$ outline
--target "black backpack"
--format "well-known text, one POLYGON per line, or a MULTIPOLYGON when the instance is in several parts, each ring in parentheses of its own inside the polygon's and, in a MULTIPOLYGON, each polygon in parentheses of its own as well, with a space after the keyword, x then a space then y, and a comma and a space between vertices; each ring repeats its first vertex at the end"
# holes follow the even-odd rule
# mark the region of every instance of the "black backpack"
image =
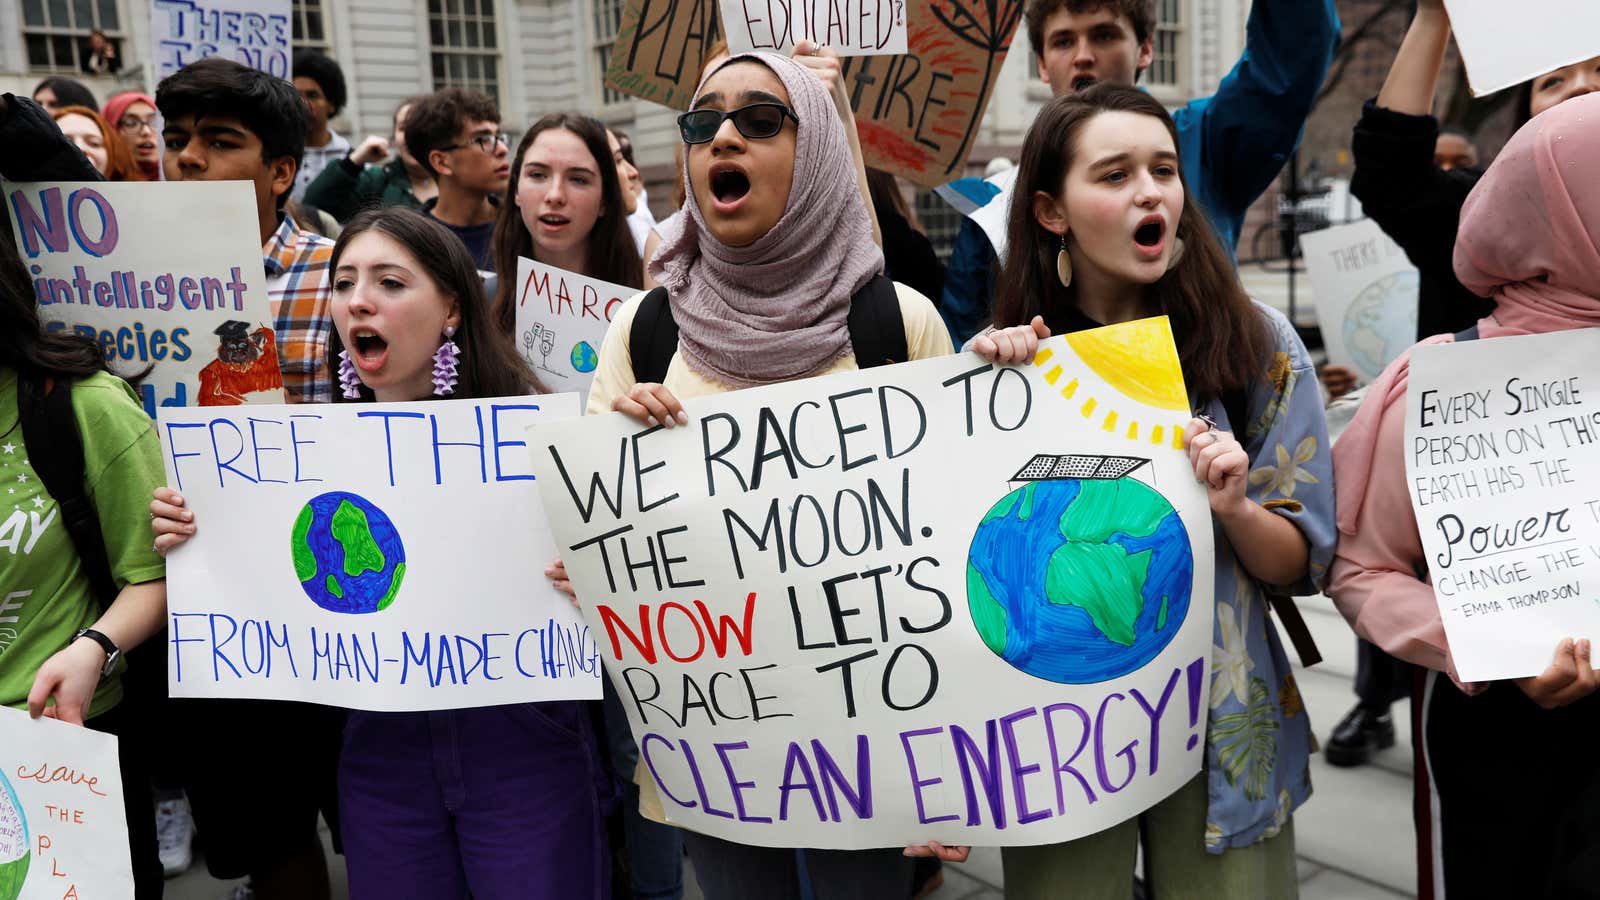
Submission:
POLYGON ((59 505, 63 524, 79 556, 93 593, 102 610, 109 607, 118 594, 95 508, 86 490, 83 445, 71 401, 72 386, 69 381, 19 371, 18 392, 19 421, 31 464, 49 495, 59 505))
MULTIPOLYGON (((851 341, 858 367, 862 369, 908 361, 909 354, 898 296, 892 281, 883 275, 876 275, 852 296, 848 324, 851 341)), ((678 344, 678 328, 664 287, 656 287, 645 295, 638 308, 630 330, 630 359, 635 380, 640 383, 659 383, 663 381, 678 344)))

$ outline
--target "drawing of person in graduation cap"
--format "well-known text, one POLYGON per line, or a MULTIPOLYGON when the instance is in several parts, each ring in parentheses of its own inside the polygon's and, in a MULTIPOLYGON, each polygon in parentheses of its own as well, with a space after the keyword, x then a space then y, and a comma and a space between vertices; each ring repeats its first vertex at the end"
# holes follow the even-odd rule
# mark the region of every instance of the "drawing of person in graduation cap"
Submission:
POLYGON ((263 326, 251 332, 247 321, 227 320, 214 331, 219 337, 217 359, 207 364, 200 372, 199 405, 238 405, 244 403, 246 395, 255 392, 282 389, 283 383, 272 330, 263 326))

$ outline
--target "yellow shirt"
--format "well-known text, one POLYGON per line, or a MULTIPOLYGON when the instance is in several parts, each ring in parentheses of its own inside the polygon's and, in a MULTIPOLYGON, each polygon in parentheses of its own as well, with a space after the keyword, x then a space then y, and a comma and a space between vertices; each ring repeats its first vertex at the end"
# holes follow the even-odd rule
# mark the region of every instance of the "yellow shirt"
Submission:
MULTIPOLYGON (((615 399, 626 394, 637 382, 632 369, 629 339, 634 319, 645 292, 641 292, 628 300, 614 317, 603 341, 585 414, 610 413, 615 399)), ((931 301, 913 289, 896 282, 895 286, 904 324, 909 359, 913 361, 952 354, 953 348, 949 333, 931 301)), ((663 384, 680 400, 714 395, 734 390, 731 386, 709 379, 690 368, 679 353, 674 353, 663 384)), ((640 812, 645 818, 664 823, 668 822, 654 781, 644 769, 642 759, 633 774, 641 789, 640 812)), ((859 370, 852 354, 842 359, 821 375, 859 370)))

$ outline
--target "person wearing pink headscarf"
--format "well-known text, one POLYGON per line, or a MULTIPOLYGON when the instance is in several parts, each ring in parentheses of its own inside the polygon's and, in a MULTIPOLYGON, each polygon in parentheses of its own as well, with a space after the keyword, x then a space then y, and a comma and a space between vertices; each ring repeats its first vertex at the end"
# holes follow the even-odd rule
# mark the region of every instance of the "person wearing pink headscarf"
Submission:
POLYGON ((105 104, 101 113, 104 119, 126 145, 145 180, 162 181, 162 147, 160 118, 152 98, 138 91, 128 91, 113 96, 105 104))
MULTIPOLYGON (((1483 684, 1460 684, 1432 586, 1417 575, 1428 570, 1406 483, 1404 456, 1405 404, 1410 353, 1406 353, 1381 375, 1333 451, 1340 537, 1326 590, 1358 633, 1388 652, 1430 670, 1413 695, 1419 897, 1595 897, 1600 859, 1600 767, 1591 756, 1600 730, 1600 699, 1588 641, 1561 640, 1550 669, 1538 677, 1483 684)), ((1516 134, 1465 201, 1454 253, 1454 271, 1464 286, 1498 304, 1475 328, 1480 339, 1600 327, 1600 93, 1564 102, 1530 121, 1516 134)), ((1456 337, 1429 337, 1423 344, 1448 343, 1456 337)))

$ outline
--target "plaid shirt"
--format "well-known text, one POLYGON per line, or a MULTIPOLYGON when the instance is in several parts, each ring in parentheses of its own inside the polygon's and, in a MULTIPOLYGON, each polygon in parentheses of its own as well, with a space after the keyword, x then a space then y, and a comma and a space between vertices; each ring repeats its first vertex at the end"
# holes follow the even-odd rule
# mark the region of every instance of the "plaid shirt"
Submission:
POLYGON ((268 281, 267 288, 274 318, 279 358, 288 401, 292 403, 324 403, 332 401, 332 380, 326 361, 328 337, 332 327, 330 304, 330 263, 334 244, 324 237, 298 229, 291 218, 284 216, 279 226, 263 247, 263 261, 268 281))

